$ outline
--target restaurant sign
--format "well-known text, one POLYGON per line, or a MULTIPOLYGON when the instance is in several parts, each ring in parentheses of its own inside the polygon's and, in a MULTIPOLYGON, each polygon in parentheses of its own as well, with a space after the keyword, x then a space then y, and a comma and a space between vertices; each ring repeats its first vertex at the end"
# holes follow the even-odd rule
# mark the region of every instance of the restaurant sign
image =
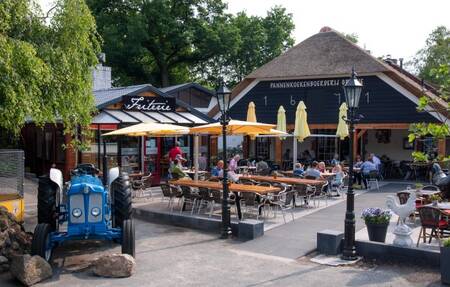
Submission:
MULTIPOLYGON (((270 82, 270 88, 273 89, 280 89, 299 88, 303 88, 326 87, 335 87, 344 86, 348 80, 349 79, 345 78, 343 79, 331 79, 309 80, 302 80, 288 81, 284 81, 270 82)), ((358 79, 363 85, 363 80, 362 78, 358 78, 358 79)))
POLYGON ((176 110, 176 102, 175 98, 157 97, 132 96, 131 96, 124 96, 123 101, 123 110, 130 110, 150 112, 154 111, 165 112, 171 112, 176 110))

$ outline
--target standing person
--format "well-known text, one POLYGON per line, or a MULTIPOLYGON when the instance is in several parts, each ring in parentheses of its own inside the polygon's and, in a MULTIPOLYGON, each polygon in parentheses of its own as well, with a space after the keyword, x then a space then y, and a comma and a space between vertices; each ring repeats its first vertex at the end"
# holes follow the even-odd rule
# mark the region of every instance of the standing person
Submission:
POLYGON ((182 158, 182 151, 180 147, 180 143, 177 141, 176 140, 175 144, 169 152, 168 157, 169 157, 169 161, 172 162, 178 157, 176 156, 181 156, 182 158))
POLYGON ((231 159, 229 163, 228 170, 234 172, 237 170, 239 159, 240 161, 240 157, 238 154, 236 155, 231 159))
MULTIPOLYGON (((357 181, 358 184, 361 188, 362 184, 362 176, 361 171, 355 171, 354 169, 354 176, 357 181)), ((362 159, 360 155, 357 155, 355 159, 354 168, 361 168, 361 167, 363 163, 362 159)))
POLYGON ((286 149, 285 153, 283 155, 283 160, 287 161, 290 160, 290 149, 286 149))
POLYGON ((198 164, 199 170, 202 170, 203 171, 207 169, 207 159, 205 155, 206 154, 202 152, 199 158, 198 159, 198 164))
POLYGON ((211 171, 211 176, 216 177, 223 177, 223 172, 224 162, 221 160, 219 160, 216 165, 211 171))

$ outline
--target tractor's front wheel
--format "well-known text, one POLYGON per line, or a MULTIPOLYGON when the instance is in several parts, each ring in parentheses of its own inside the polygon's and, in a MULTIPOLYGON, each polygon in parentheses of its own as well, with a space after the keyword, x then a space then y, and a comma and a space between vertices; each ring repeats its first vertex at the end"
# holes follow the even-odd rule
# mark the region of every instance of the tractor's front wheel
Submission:
POLYGON ((128 254, 134 257, 135 257, 135 228, 134 223, 132 219, 126 219, 128 220, 124 220, 123 224, 122 233, 122 253, 124 254, 128 254))
POLYGON ((50 224, 51 230, 55 230, 57 226, 57 221, 58 217, 57 212, 57 185, 53 182, 52 182, 48 176, 44 176, 39 178, 38 189, 38 223, 45 223, 50 224))
POLYGON ((113 197, 113 205, 114 227, 122 227, 125 220, 131 219, 132 213, 132 200, 130 183, 128 175, 129 174, 123 173, 111 184, 111 193, 113 197))
POLYGON ((52 247, 50 241, 50 234, 52 230, 50 225, 46 223, 41 223, 36 226, 34 231, 31 248, 31 255, 38 255, 45 259, 45 260, 49 262, 51 258, 52 254, 52 247))

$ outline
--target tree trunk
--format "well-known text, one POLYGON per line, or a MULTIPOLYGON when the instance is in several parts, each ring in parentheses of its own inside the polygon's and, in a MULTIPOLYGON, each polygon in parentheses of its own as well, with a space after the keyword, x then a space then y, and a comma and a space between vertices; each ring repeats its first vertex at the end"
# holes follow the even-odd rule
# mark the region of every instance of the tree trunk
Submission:
POLYGON ((162 87, 166 87, 169 86, 169 71, 168 67, 166 63, 164 63, 160 65, 160 69, 161 83, 162 87))

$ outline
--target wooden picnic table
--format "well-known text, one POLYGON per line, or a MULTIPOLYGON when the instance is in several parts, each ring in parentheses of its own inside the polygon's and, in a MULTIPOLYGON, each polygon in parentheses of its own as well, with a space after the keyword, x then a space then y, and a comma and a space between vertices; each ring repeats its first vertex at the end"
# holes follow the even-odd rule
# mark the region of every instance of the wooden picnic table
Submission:
MULTIPOLYGON (((266 195, 269 193, 275 193, 280 191, 280 188, 267 186, 263 186, 249 185, 230 183, 228 187, 229 187, 229 191, 234 193, 236 197, 235 202, 239 220, 242 216, 240 202, 240 198, 239 193, 247 193, 245 192, 256 193, 262 195, 266 195)), ((222 190, 223 186, 222 182, 201 181, 181 179, 179 180, 173 180, 169 181, 170 184, 184 186, 193 187, 200 188, 198 187, 207 188, 213 190, 222 190)))
POLYGON ((256 181, 269 182, 274 182, 287 184, 292 185, 321 185, 325 183, 325 180, 321 180, 319 179, 317 180, 300 178, 286 177, 280 177, 268 176, 248 175, 244 175, 239 178, 244 179, 248 179, 256 181))
MULTIPOLYGON (((332 177, 330 176, 335 176, 336 174, 337 173, 328 172, 322 173, 321 171, 321 176, 325 178, 332 177)), ((294 174, 292 169, 287 171, 281 171, 281 173, 292 176, 294 174)))

